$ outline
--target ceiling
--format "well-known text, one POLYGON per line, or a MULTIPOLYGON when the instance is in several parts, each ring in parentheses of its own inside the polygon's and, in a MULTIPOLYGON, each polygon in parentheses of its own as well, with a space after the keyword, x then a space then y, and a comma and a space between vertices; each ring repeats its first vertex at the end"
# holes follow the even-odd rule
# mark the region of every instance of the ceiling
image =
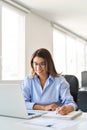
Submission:
POLYGON ((52 21, 52 22, 62 26, 67 29, 77 34, 86 40, 87 40, 87 0, 13 0, 23 5, 28 8, 32 11, 49 20, 52 21))

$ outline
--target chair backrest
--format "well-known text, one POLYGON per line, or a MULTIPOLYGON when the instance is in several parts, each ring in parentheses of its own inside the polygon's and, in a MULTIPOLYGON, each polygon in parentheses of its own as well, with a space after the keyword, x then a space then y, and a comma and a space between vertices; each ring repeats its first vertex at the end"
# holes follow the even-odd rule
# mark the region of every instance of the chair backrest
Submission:
POLYGON ((81 86, 83 87, 87 87, 87 71, 82 71, 81 74, 81 86))
POLYGON ((76 76, 72 75, 64 75, 65 79, 67 80, 70 85, 70 90, 71 94, 73 97, 75 102, 77 103, 78 99, 78 95, 79 87, 79 82, 76 76))

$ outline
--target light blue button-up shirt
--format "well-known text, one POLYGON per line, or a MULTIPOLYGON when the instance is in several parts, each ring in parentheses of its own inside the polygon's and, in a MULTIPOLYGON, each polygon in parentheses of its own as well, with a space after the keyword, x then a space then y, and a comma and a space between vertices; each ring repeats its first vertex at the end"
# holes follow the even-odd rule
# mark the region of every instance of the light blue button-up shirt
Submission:
POLYGON ((69 85, 68 83, 63 76, 58 77, 54 77, 51 75, 49 75, 48 79, 47 79, 45 84, 44 89, 42 89, 39 79, 35 74, 34 78, 31 78, 28 74, 28 77, 27 75, 22 85, 22 89, 25 100, 26 105, 27 109, 33 109, 33 106, 36 102, 36 104, 45 105, 51 104, 54 103, 60 106, 65 105, 71 105, 75 108, 73 109, 76 110, 77 106, 73 99, 73 98, 70 93, 69 85))

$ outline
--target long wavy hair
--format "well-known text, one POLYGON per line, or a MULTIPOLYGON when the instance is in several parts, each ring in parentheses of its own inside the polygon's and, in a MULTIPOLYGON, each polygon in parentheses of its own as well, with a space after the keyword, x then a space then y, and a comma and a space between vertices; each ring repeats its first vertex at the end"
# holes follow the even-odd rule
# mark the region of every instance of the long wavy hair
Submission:
POLYGON ((52 57, 50 53, 47 49, 43 48, 39 48, 41 49, 36 50, 32 55, 30 63, 31 65, 32 72, 31 73, 32 77, 36 76, 35 75, 34 69, 33 66, 33 61, 35 57, 39 57, 44 59, 45 60, 47 64, 47 67, 48 71, 47 69, 48 73, 49 74, 50 74, 55 77, 58 76, 62 75, 60 74, 62 73, 57 73, 57 71, 56 71, 54 63, 52 57))

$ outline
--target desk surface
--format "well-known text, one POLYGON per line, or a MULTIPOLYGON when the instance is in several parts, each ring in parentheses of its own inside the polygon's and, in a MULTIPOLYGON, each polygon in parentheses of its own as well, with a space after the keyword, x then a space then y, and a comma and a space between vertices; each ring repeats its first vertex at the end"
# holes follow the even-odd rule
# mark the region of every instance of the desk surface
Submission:
POLYGON ((33 130, 37 130, 35 129, 41 130, 45 130, 43 129, 48 130, 55 130, 53 129, 57 130, 55 129, 59 130, 57 129, 62 130, 87 130, 87 113, 83 113, 82 115, 73 120, 66 120, 68 121, 63 120, 55 119, 57 120, 51 119, 46 119, 48 118, 44 119, 46 118, 43 119, 42 117, 35 118, 28 120, 13 118, 0 116, 0 129, 3 130, 30 130, 28 129, 33 130), (52 128, 51 125, 50 125, 47 126, 47 123, 45 127, 45 123, 50 122, 50 120, 52 125, 52 122, 54 122, 52 128), (31 124, 35 122, 37 124, 31 124), (60 123, 60 127, 59 125, 60 123), (44 121, 46 122, 43 122, 44 121), (65 125, 66 124, 68 125, 65 125))

